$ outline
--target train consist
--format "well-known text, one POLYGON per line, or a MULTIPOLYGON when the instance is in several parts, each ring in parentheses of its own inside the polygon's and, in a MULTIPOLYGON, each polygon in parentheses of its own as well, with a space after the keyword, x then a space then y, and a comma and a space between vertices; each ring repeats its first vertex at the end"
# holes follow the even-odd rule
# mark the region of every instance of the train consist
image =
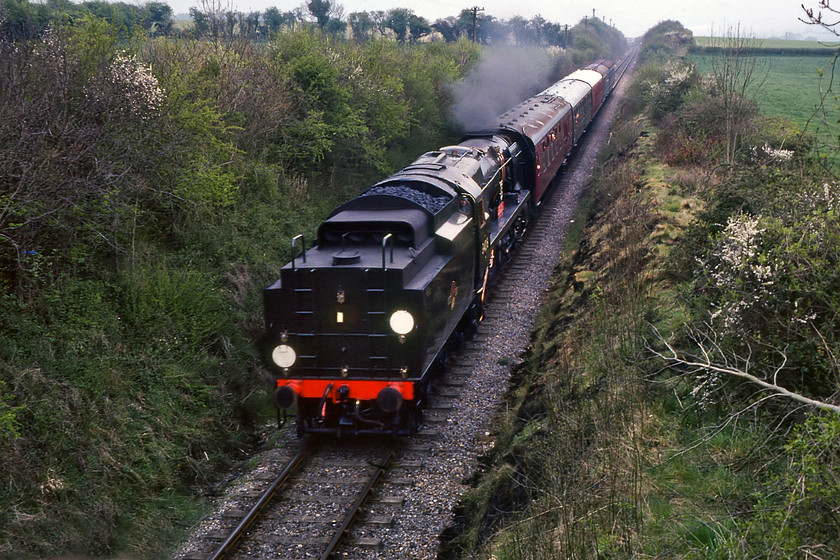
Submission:
POLYGON ((317 241, 308 251, 300 235, 292 241, 293 260, 282 268, 280 279, 264 290, 265 333, 264 362, 276 375, 275 405, 284 411, 296 410, 298 434, 313 433, 352 434, 387 433, 404 435, 416 432, 433 378, 442 371, 452 340, 473 331, 483 316, 485 295, 498 270, 507 262, 558 171, 616 83, 614 64, 601 61, 571 74, 501 116, 494 130, 469 134, 460 144, 425 153, 418 160, 334 210, 319 228, 317 241))

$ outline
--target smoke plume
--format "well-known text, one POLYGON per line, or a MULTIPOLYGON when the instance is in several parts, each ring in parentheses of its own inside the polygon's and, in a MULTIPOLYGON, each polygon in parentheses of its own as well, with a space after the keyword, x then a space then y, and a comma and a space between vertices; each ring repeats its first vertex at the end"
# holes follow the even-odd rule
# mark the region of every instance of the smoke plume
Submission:
POLYGON ((515 106, 525 99, 541 91, 550 85, 552 63, 545 50, 533 48, 489 49, 472 73, 454 88, 455 99, 454 118, 463 125, 466 131, 479 131, 495 127, 498 123, 497 117, 515 106))

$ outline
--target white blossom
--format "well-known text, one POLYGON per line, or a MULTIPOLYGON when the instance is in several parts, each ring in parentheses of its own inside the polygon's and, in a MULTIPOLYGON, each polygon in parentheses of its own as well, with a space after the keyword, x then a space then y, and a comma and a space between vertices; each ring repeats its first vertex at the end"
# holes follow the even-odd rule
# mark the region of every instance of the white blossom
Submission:
POLYGON ((759 218, 749 216, 745 214, 738 214, 729 218, 723 235, 720 258, 733 266, 739 266, 755 256, 757 249, 757 239, 759 234, 766 230, 759 227, 759 218))
POLYGON ((117 108, 129 116, 142 120, 147 120, 160 112, 165 96, 165 92, 154 75, 151 66, 143 64, 134 55, 123 53, 118 53, 110 64, 104 78, 107 92, 100 89, 88 88, 85 93, 88 98, 113 106, 114 96, 118 96, 119 102, 117 108))
POLYGON ((668 63, 664 68, 664 76, 661 80, 656 82, 650 81, 647 82, 651 92, 655 96, 662 94, 668 94, 681 88, 683 84, 694 76, 694 66, 677 61, 673 61, 668 63))
POLYGON ((761 227, 761 217, 741 213, 729 218, 708 260, 701 262, 718 292, 725 295, 710 315, 713 322, 721 322, 726 330, 731 330, 739 326, 742 315, 754 306, 761 305, 763 301, 771 297, 777 268, 775 264, 767 255, 762 253, 760 246, 761 234, 765 232, 766 228, 761 227))
POLYGON ((60 39, 51 28, 47 28, 42 35, 40 44, 36 45, 33 54, 33 62, 30 62, 30 68, 35 64, 51 72, 57 77, 62 85, 65 85, 68 64, 66 58, 65 47, 60 39))
POLYGON ((115 58, 110 67, 110 79, 115 86, 123 91, 132 115, 144 119, 158 113, 164 100, 164 90, 160 87, 157 79, 152 72, 151 66, 144 65, 132 55, 120 55, 115 58))
POLYGON ((794 154, 794 150, 787 150, 780 148, 777 149, 772 147, 769 142, 765 142, 763 146, 760 148, 756 146, 751 146, 750 151, 755 158, 759 155, 759 152, 771 160, 780 161, 787 161, 791 160, 794 154))
POLYGON ((840 207, 840 189, 836 183, 826 183, 805 192, 803 196, 803 200, 809 210, 820 210, 837 211, 840 207))

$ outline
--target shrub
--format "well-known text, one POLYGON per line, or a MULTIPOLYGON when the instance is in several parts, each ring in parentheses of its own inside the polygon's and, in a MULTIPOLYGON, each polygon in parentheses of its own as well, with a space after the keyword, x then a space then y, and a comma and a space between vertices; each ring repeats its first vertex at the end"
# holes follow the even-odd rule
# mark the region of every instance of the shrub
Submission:
POLYGON ((232 327, 226 319, 230 314, 228 304, 212 278, 202 272, 185 267, 173 271, 161 266, 147 266, 136 265, 128 278, 124 289, 127 301, 123 311, 123 318, 129 326, 130 331, 154 342, 155 346, 171 345, 176 349, 182 347, 194 352, 216 344, 226 328, 232 327))
POLYGON ((771 364, 779 364, 784 356, 784 367, 777 374, 778 383, 790 389, 824 397, 833 394, 840 381, 840 370, 833 358, 840 349, 840 334, 835 319, 839 308, 837 263, 840 256, 840 232, 838 187, 832 183, 799 185, 790 181, 781 192, 779 183, 759 196, 750 196, 749 191, 742 191, 747 198, 742 200, 743 211, 725 215, 734 210, 723 201, 708 211, 715 212, 723 223, 711 233, 708 251, 699 261, 697 288, 703 294, 711 315, 706 318, 736 352, 746 355, 748 343, 755 361, 772 370, 771 364))
POLYGON ((201 506, 186 485, 208 481, 219 468, 252 444, 268 412, 254 402, 269 403, 252 343, 262 331, 260 288, 274 279, 289 256, 289 238, 301 231, 310 236, 329 210, 370 183, 359 176, 382 173, 451 138, 446 122, 450 83, 475 64, 480 50, 470 42, 409 48, 385 42, 358 47, 316 33, 291 32, 273 44, 131 39, 99 20, 78 17, 29 43, 0 42, 0 253, 0 439, 0 476, 5 482, 0 498, 0 555, 46 557, 70 553, 100 556, 125 551, 133 557, 163 557, 179 529, 189 525, 201 506))
POLYGON ((687 98, 699 85, 700 81, 694 65, 680 61, 666 64, 646 64, 637 70, 629 87, 628 98, 633 105, 646 108, 655 121, 659 121, 681 108, 687 98))
POLYGON ((784 449, 787 455, 787 464, 767 482, 765 489, 758 493, 753 517, 745 530, 749 547, 767 558, 807 557, 814 554, 823 557, 837 557, 840 553, 837 537, 837 506, 840 501, 840 418, 834 416, 812 416, 795 427, 784 449))

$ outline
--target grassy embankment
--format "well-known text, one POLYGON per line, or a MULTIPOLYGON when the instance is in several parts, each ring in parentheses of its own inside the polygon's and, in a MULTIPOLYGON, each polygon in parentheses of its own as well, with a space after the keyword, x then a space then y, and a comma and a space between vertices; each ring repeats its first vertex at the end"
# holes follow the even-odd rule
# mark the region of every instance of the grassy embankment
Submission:
POLYGON ((840 383, 835 356, 838 351, 836 263, 840 248, 840 224, 835 216, 839 187, 814 163, 807 138, 800 137, 794 125, 750 115, 746 121, 730 120, 742 135, 733 160, 727 163, 726 108, 680 60, 686 49, 667 34, 682 27, 669 21, 648 32, 640 66, 609 145, 601 156, 604 167, 581 206, 578 232, 569 236, 569 253, 556 270, 556 280, 535 328, 532 345, 516 369, 506 408, 499 420, 497 447, 484 462, 445 546, 444 558, 542 559, 571 558, 838 558, 840 549, 836 523, 840 491, 840 418, 837 414, 803 406, 725 372, 747 371, 766 381, 832 403, 840 383), (785 141, 790 153, 761 149, 785 141), (707 360, 721 370, 690 364, 707 360))

